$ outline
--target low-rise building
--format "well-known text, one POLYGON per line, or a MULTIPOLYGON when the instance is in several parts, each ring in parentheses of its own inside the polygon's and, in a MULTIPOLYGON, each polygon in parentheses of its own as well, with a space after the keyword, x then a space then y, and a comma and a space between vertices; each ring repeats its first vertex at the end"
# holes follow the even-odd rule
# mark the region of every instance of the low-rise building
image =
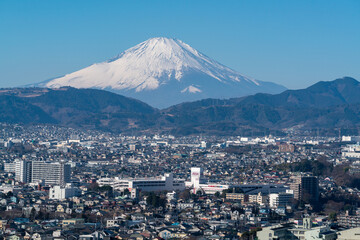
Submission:
POLYGON ((69 183, 64 186, 55 186, 49 189, 49 197, 50 199, 54 199, 61 200, 69 198, 76 196, 79 196, 81 192, 78 188, 73 186, 73 184, 69 183))

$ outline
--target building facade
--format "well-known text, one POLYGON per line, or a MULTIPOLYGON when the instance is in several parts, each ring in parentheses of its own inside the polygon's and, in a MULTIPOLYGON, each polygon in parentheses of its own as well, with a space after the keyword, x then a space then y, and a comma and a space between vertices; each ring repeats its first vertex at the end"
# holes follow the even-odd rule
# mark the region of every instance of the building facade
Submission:
POLYGON ((185 184, 184 180, 180 179, 175 179, 172 173, 166 173, 163 177, 147 178, 126 179, 112 178, 103 178, 98 180, 99 186, 103 186, 107 185, 111 186, 114 190, 118 190, 122 191, 126 189, 130 191, 135 188, 144 191, 177 191, 177 190, 181 191, 185 189, 185 184))
POLYGON ((319 198, 319 187, 318 178, 309 174, 305 174, 304 173, 296 175, 295 175, 291 177, 292 183, 290 184, 290 188, 293 192, 294 196, 294 199, 301 201, 308 202, 314 204, 318 202, 319 198))
POLYGON ((16 161, 15 162, 15 180, 16 180, 20 182, 27 183, 31 182, 32 176, 31 174, 32 162, 27 160, 18 160, 16 161))
POLYGON ((42 182, 46 184, 53 185, 64 185, 70 181, 71 172, 71 168, 69 164, 61 163, 57 162, 53 163, 52 162, 36 161, 20 160, 15 162, 15 179, 20 182, 27 183, 37 183, 42 182))
POLYGON ((271 208, 286 207, 287 205, 291 205, 291 203, 293 199, 293 194, 289 193, 274 193, 269 195, 269 205, 271 208))
POLYGON ((61 200, 69 198, 76 196, 79 196, 81 192, 78 188, 74 187, 71 183, 68 183, 64 186, 55 186, 49 189, 49 199, 54 199, 61 200))

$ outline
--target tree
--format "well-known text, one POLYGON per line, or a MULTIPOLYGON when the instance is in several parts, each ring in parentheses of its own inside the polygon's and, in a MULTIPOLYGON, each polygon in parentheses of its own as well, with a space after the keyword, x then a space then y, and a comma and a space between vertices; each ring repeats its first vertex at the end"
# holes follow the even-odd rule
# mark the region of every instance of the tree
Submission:
POLYGON ((99 192, 103 192, 107 195, 105 196, 111 197, 113 194, 113 188, 111 186, 107 185, 100 187, 98 189, 99 192))
POLYGON ((36 212, 35 208, 32 208, 30 215, 30 217, 29 217, 31 221, 34 221, 36 217, 36 212))
POLYGON ((166 202, 165 199, 164 199, 152 192, 151 192, 147 198, 146 200, 147 204, 152 206, 155 207, 160 207, 160 206, 164 207, 166 202))
POLYGON ((99 185, 95 182, 91 183, 89 186, 89 190, 96 191, 99 189, 99 185))
POLYGON ((179 196, 180 199, 186 200, 190 199, 190 190, 188 189, 186 189, 180 193, 179 196))
POLYGON ((124 195, 128 195, 130 192, 128 188, 125 188, 123 193, 124 195))
POLYGON ((333 212, 329 214, 329 220, 334 221, 337 219, 337 215, 336 212, 333 212))

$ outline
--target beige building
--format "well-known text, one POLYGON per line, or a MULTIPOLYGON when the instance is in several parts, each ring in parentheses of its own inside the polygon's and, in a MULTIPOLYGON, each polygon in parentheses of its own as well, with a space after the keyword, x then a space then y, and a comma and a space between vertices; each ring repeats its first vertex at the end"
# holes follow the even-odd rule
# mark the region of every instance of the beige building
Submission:
POLYGON ((360 238, 360 227, 356 227, 358 228, 354 228, 338 232, 338 240, 359 240, 360 238))
POLYGON ((234 200, 241 201, 241 203, 248 202, 249 200, 249 196, 243 193, 226 193, 226 199, 230 200, 234 200))
POLYGON ((62 220, 62 226, 70 225, 81 224, 85 223, 84 219, 80 218, 78 219, 70 219, 62 220))
POLYGON ((268 195, 265 195, 260 192, 258 194, 250 195, 248 197, 248 202, 251 203, 256 203, 260 205, 263 205, 268 202, 268 195))

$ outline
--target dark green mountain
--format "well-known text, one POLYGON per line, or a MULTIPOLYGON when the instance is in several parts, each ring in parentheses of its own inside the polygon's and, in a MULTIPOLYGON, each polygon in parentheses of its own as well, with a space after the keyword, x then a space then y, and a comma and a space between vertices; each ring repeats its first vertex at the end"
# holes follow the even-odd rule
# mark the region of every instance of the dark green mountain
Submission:
POLYGON ((13 123, 21 123, 25 124, 34 123, 57 123, 57 121, 41 109, 41 108, 31 104, 25 100, 15 96, 4 95, 0 95, 0 122, 13 123))
POLYGON ((290 107, 315 107, 319 108, 344 104, 353 104, 360 103, 360 83, 355 79, 348 77, 343 78, 328 82, 319 82, 305 89, 297 90, 288 90, 276 95, 262 94, 258 94, 244 98, 241 102, 246 103, 251 103, 262 104, 277 107, 283 106, 290 107))
POLYGON ((140 101, 102 90, 88 89, 78 89, 67 87, 57 89, 35 88, 24 88, 4 89, 0 90, 0 122, 31 124, 36 123, 60 124, 59 125, 128 133, 160 132, 180 135, 197 134, 243 135, 248 134, 280 133, 287 129, 298 129, 304 131, 313 129, 360 128, 360 83, 352 78, 346 77, 335 81, 325 82, 319 82, 305 89, 299 90, 288 90, 276 95, 264 94, 258 94, 246 97, 223 100, 215 99, 206 99, 198 101, 179 104, 163 110, 155 109, 140 101))
POLYGON ((179 132, 187 125, 187 132, 191 129, 194 133, 235 134, 240 134, 251 131, 263 132, 271 130, 280 131, 290 128, 300 129, 325 128, 353 128, 360 124, 360 83, 352 78, 346 77, 335 81, 325 82, 319 82, 305 89, 299 90, 288 90, 276 95, 264 94, 258 94, 246 97, 226 100, 209 99, 176 105, 162 111, 162 113, 167 122, 176 128, 172 131, 179 132))
POLYGON ((66 87, 58 89, 27 88, 6 89, 0 92, 0 97, 13 99, 13 101, 1 102, 1 108, 7 109, 8 114, 0 116, 1 121, 13 123, 56 123, 66 126, 90 128, 114 131, 143 130, 153 126, 158 112, 159 111, 140 101, 105 91, 92 89, 78 89, 66 87), (16 117, 24 114, 31 117, 22 120, 16 117))

